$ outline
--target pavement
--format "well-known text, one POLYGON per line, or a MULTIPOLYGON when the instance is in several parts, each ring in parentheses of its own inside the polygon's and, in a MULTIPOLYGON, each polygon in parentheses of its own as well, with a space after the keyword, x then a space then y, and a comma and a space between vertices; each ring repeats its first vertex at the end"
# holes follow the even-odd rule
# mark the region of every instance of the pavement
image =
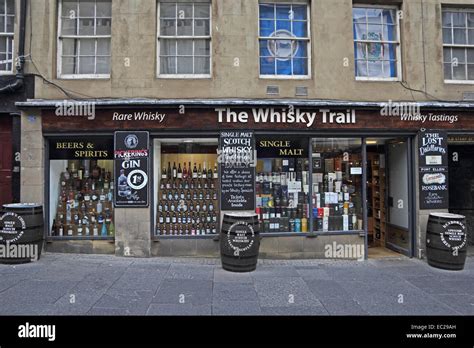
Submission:
POLYGON ((133 259, 106 255, 90 255, 45 253, 38 262, 20 265, 0 265, 0 315, 474 315, 474 257, 468 257, 464 271, 448 271, 432 268, 423 260, 402 257, 362 261, 334 260, 260 260, 256 271, 249 273, 233 273, 223 270, 219 259, 165 258, 133 259))

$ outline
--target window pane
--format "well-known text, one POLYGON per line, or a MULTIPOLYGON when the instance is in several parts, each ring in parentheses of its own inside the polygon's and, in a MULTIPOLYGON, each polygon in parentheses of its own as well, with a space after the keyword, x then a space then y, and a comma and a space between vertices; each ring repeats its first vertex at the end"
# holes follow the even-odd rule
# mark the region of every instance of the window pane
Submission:
POLYGON ((272 57, 262 57, 260 60, 260 74, 263 75, 274 75, 275 73, 275 66, 276 60, 272 57))
POLYGON ((452 80, 451 69, 451 64, 449 63, 445 63, 444 66, 444 79, 447 80, 452 80))
POLYGON ((202 4, 196 3, 194 6, 194 18, 210 18, 210 5, 208 4, 202 4))
POLYGON ((210 55, 210 41, 208 40, 195 40, 195 55, 208 56, 210 55))
POLYGON ((473 45, 474 45, 474 29, 469 29, 468 32, 468 44, 473 45))
POLYGON ((474 49, 470 48, 466 49, 467 51, 467 63, 474 63, 474 49))
POLYGON ((191 57, 178 57, 177 60, 178 61, 177 72, 179 74, 192 74, 193 72, 193 58, 191 57))
POLYGON ((7 0, 7 14, 14 14, 15 12, 15 1, 13 0, 7 0))
POLYGON ((466 44, 466 30, 464 29, 454 29, 454 44, 466 44))
POLYGON ((80 57, 79 60, 79 74, 94 74, 95 70, 94 63, 95 60, 94 57, 80 57))
POLYGON ((354 39, 359 40, 366 40, 368 36, 367 33, 367 24, 363 23, 364 24, 356 23, 354 25, 354 39))
POLYGON ((88 19, 80 18, 79 21, 79 35, 94 35, 94 19, 88 19))
POLYGON ((465 63, 465 49, 461 48, 453 48, 452 50, 452 54, 453 62, 464 63, 465 63))
POLYGON ((368 23, 377 24, 382 24, 382 10, 378 9, 367 9, 367 19, 368 23))
POLYGON ((188 55, 192 56, 193 54, 193 40, 187 39, 185 40, 178 40, 177 55, 188 55))
POLYGON ((468 27, 473 28, 474 28, 474 13, 468 13, 467 16, 468 23, 468 27))
POLYGON ((445 27, 451 27, 452 25, 452 16, 451 12, 443 12, 442 20, 443 24, 441 24, 445 27))
POLYGON ((176 24, 175 20, 162 20, 164 19, 160 20, 160 35, 165 36, 175 36, 176 34, 176 24))
POLYGON ((366 40, 381 41, 383 38, 383 28, 385 28, 381 25, 369 24, 368 27, 368 32, 366 40))
POLYGON ((7 38, 8 37, 0 37, 0 53, 4 53, 6 52, 7 38))
POLYGON ((14 16, 7 16, 7 23, 6 32, 11 33, 15 32, 14 31, 14 16))
POLYGON ((62 27, 61 34, 64 35, 76 35, 76 27, 77 19, 64 19, 63 17, 62 22, 62 27))
POLYGON ((284 30, 290 33, 291 33, 291 22, 288 20, 279 20, 276 22, 277 30, 284 30))
POLYGON ((366 13, 365 9, 361 8, 353 8, 353 21, 356 23, 366 23, 366 13))
POLYGON ((447 28, 443 29, 443 43, 446 44, 452 44, 452 30, 450 29, 445 29, 447 28))
POLYGON ((209 21, 210 20, 206 20, 198 19, 196 20, 194 20, 194 35, 197 36, 206 36, 210 34, 209 21))
POLYGON ((450 63, 451 61, 451 49, 449 48, 444 48, 443 51, 443 60, 445 63, 448 62, 450 63))
POLYGON ((161 40, 160 41, 160 55, 165 56, 174 56, 177 54, 176 51, 176 40, 168 39, 163 39, 161 40))
POLYGON ((63 74, 75 74, 76 72, 76 57, 67 57, 69 58, 63 57, 62 60, 62 70, 61 70, 63 74))
POLYGON ((110 35, 111 33, 111 19, 105 18, 98 18, 100 19, 96 19, 96 35, 110 35))
POLYGON ((293 22, 293 34, 298 37, 308 37, 307 30, 307 22, 293 22))
POLYGON ((80 42, 80 50, 79 55, 86 56, 94 56, 95 54, 95 39, 81 39, 80 42))
POLYGON ((466 65, 464 64, 457 64, 457 66, 453 64, 453 79, 456 80, 465 80, 466 78, 466 65))
POLYGON ((284 19, 289 20, 291 17, 291 11, 290 13, 291 7, 288 5, 278 5, 277 3, 276 8, 276 18, 279 19, 284 19))
POLYGON ((368 76, 371 77, 387 77, 383 72, 382 62, 380 61, 369 61, 369 66, 368 76))
POLYGON ((296 75, 308 75, 308 59, 306 58, 294 58, 293 63, 293 74, 296 75))
POLYGON ((0 1, 0 15, 5 14, 5 3, 2 1, 0 1))
POLYGON ((190 4, 179 3, 177 6, 177 13, 178 19, 191 18, 192 18, 193 10, 193 6, 194 5, 190 4))
POLYGON ((291 59, 283 60, 277 59, 276 64, 277 71, 277 75, 286 75, 291 76, 293 71, 292 72, 292 68, 291 59))
POLYGON ((77 49, 77 41, 79 40, 73 39, 63 39, 62 42, 62 55, 65 56, 74 56, 78 54, 77 49))
POLYGON ((391 78, 393 78, 397 76, 397 62, 395 61, 384 61, 383 64, 383 71, 384 77, 391 78))
POLYGON ((307 6, 305 5, 293 5, 292 8, 294 15, 294 19, 297 20, 306 20, 307 18, 307 6))
POLYGON ((275 30, 275 22, 272 20, 260 20, 260 36, 265 37, 267 37, 271 35, 275 30))
POLYGON ((79 17, 94 17, 95 11, 94 6, 95 8, 95 1, 88 1, 82 0, 80 1, 79 2, 79 17))
POLYGON ((466 13, 462 12, 454 12, 453 15, 453 23, 454 27, 462 27, 460 28, 466 27, 466 13))
POLYGON ((176 58, 174 57, 160 57, 160 73, 163 74, 176 74, 176 58))
POLYGON ((77 1, 75 0, 63 0, 62 3, 62 17, 72 18, 76 18, 78 16, 77 9, 77 1))
POLYGON ((160 18, 176 18, 176 4, 168 3, 160 3, 160 18))
POLYGON ((260 18, 274 19, 274 5, 270 4, 260 4, 259 10, 260 18))
POLYGON ((195 57, 195 74, 210 74, 210 58, 208 57, 195 57))
POLYGON ((474 80, 474 64, 469 64, 468 67, 468 79, 470 80, 474 80))
POLYGON ((111 9, 111 1, 105 0, 97 0, 96 18, 97 17, 110 17, 112 16, 111 9))
POLYGON ((193 21, 191 19, 187 19, 185 20, 178 20, 177 34, 179 36, 191 36, 193 31, 192 24, 193 21))
POLYGON ((5 32, 5 18, 4 16, 0 16, 0 32, 3 32, 1 33, 5 32))
POLYGON ((97 68, 96 73, 99 74, 110 74, 110 57, 97 57, 97 68))
POLYGON ((390 10, 383 10, 383 23, 386 25, 396 25, 396 11, 392 9, 390 10))
POLYGON ((111 42, 110 39, 97 39, 97 55, 110 55, 110 46, 111 42))

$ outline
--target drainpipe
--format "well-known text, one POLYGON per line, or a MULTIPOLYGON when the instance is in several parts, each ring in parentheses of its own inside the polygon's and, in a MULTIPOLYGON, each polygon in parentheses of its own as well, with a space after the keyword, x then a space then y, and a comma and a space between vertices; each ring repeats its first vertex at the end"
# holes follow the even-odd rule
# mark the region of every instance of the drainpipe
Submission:
POLYGON ((16 79, 14 82, 0 88, 0 93, 13 93, 23 87, 24 83, 24 66, 25 58, 24 60, 25 46, 25 36, 26 18, 27 0, 21 0, 20 7, 20 17, 19 40, 18 55, 19 59, 18 63, 16 67, 16 79))

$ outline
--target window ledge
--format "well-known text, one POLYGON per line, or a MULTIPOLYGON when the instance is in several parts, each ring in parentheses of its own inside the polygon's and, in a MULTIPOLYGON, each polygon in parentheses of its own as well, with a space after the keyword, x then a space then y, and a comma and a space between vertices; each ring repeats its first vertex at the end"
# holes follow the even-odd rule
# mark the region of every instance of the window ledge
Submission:
POLYGON ((400 78, 385 78, 367 77, 356 77, 355 79, 356 81, 365 82, 399 82, 401 81, 400 78))
POLYGON ((474 85, 474 80, 444 80, 444 83, 447 84, 452 84, 469 85, 474 85))
POLYGON ((198 74, 194 74, 196 75, 190 74, 160 74, 156 76, 158 80, 159 79, 188 79, 200 79, 204 80, 207 79, 211 79, 212 77, 211 75, 203 74, 204 75, 198 74))
POLYGON ((63 80, 89 80, 93 79, 102 80, 106 80, 111 78, 111 76, 106 74, 79 74, 75 75, 62 75, 58 76, 58 79, 63 80))
POLYGON ((301 76, 279 75, 259 75, 259 79, 270 80, 311 80, 312 77, 309 75, 305 76, 301 76))

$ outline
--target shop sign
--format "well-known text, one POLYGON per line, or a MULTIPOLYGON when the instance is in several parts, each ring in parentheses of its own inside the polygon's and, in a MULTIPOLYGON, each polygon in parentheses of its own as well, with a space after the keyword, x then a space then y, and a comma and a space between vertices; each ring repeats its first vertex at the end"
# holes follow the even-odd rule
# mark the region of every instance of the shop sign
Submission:
POLYGON ((145 131, 127 132, 129 131, 117 131, 114 138, 115 146, 114 155, 116 192, 115 197, 115 207, 148 207, 149 203, 149 133, 145 131))
POLYGON ((419 144, 418 148, 419 164, 420 209, 449 209, 448 190, 448 168, 447 133, 444 131, 426 130, 419 134, 419 144))
POLYGON ((243 131, 230 131, 228 132, 221 132, 218 159, 220 165, 221 191, 221 210, 255 210, 255 168, 256 164, 255 147, 255 141, 253 132, 243 131))
POLYGON ((113 159, 113 138, 104 136, 80 136, 82 137, 74 136, 73 137, 61 138, 54 138, 49 141, 49 160, 57 160, 61 159, 64 160, 87 159, 113 159))
POLYGON ((257 152, 258 158, 277 158, 300 157, 308 158, 308 151, 309 141, 307 137, 296 137, 278 136, 268 137, 266 136, 257 138, 257 152))

